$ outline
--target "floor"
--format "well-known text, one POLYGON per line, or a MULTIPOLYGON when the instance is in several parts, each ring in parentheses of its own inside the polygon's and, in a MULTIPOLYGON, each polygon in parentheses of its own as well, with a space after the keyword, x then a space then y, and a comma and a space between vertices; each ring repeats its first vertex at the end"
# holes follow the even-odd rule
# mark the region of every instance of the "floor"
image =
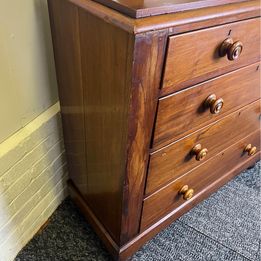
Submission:
MULTIPOLYGON (((260 249, 260 161, 255 167, 244 172, 222 188, 216 193, 179 219, 151 240, 132 257, 132 261, 178 260, 191 261, 246 261, 248 260, 257 261, 261 260, 260 249)), ((49 224, 42 232, 35 236, 21 252, 17 256, 16 261, 44 261, 51 260, 90 261, 88 260, 99 261, 110 260, 110 257, 95 234, 78 211, 72 201, 68 197, 52 216, 49 224)))

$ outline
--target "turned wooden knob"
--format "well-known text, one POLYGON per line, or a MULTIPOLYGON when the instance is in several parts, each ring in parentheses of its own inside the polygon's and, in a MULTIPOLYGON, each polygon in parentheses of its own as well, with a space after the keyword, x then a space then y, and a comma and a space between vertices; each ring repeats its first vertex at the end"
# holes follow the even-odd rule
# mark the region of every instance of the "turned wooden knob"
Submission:
POLYGON ((232 38, 227 38, 221 45, 219 50, 219 54, 222 58, 223 57, 226 55, 227 55, 227 58, 232 61, 238 59, 240 55, 241 54, 243 49, 243 45, 241 41, 238 41, 234 42, 232 38))
POLYGON ((188 185, 185 185, 180 189, 179 194, 182 194, 183 196, 183 198, 184 200, 188 200, 192 198, 194 194, 194 190, 193 189, 189 189, 188 185))
POLYGON ((244 152, 247 152, 249 156, 252 156, 256 153, 257 149, 256 147, 251 145, 252 144, 249 144, 245 147, 244 152))
POLYGON ((224 100, 221 98, 217 99, 216 95, 215 94, 211 94, 205 101, 205 106, 210 108, 210 112, 213 114, 217 114, 220 113, 224 105, 224 100))
POLYGON ((197 161, 200 161, 206 158, 208 151, 206 148, 202 148, 202 145, 201 144, 197 144, 192 150, 192 155, 193 155, 197 156, 195 157, 197 161))

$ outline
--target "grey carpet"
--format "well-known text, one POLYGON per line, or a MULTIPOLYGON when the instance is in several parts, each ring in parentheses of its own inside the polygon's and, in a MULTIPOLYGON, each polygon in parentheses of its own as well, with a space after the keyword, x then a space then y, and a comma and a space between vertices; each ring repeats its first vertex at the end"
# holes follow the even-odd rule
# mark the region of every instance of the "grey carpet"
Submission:
MULTIPOLYGON (((193 209, 156 236, 144 246, 132 257, 132 261, 178 260, 191 261, 257 261, 261 260, 260 249, 260 161, 255 167, 242 173, 237 177, 219 190, 219 191, 193 209)), ((50 260, 87 261, 91 260, 96 261, 101 261, 110 260, 110 257, 97 237, 70 199, 66 199, 53 215, 48 226, 39 234, 35 236, 19 254, 15 261, 45 261, 50 260)))

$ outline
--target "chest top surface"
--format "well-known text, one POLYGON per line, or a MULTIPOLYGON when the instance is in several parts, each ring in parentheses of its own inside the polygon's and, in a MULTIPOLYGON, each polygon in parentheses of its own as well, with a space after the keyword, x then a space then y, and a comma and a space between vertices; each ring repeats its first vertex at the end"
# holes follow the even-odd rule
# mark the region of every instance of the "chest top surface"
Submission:
POLYGON ((248 0, 94 0, 120 12, 133 18, 139 18, 170 13, 172 13, 189 10, 213 6, 217 6, 234 3, 241 2, 245 2, 248 0))

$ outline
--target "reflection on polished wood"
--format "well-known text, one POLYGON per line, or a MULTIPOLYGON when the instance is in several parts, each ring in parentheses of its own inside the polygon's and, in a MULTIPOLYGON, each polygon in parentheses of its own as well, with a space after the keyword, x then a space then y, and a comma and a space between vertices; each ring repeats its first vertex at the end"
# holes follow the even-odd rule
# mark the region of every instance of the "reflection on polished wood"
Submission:
POLYGON ((242 2, 247 0, 217 0, 219 1, 213 0, 94 0, 99 2, 134 18, 139 18, 146 17, 154 15, 160 15, 170 13, 174 13, 187 10, 193 10, 204 7, 217 6, 226 4, 237 3, 242 2))
POLYGON ((166 61, 166 67, 163 80, 162 94, 167 94, 172 91, 177 91, 189 86, 203 81, 244 66, 260 61, 260 18, 256 18, 231 24, 226 24, 221 26, 209 28, 204 30, 192 32, 171 37, 169 43, 166 61), (238 59, 231 61, 219 55, 220 46, 224 40, 229 35, 235 40, 240 39, 244 44, 244 50, 238 59))
POLYGON ((256 153, 253 157, 248 157, 247 153, 242 153, 246 143, 257 144, 257 151, 260 151, 260 131, 256 131, 238 142, 227 148, 208 161, 205 161, 200 167, 192 169, 184 175, 178 178, 174 178, 165 186, 160 190, 146 197, 144 201, 144 207, 141 225, 141 230, 144 231, 153 224, 164 218, 166 214, 170 213, 172 211, 174 216, 179 217, 181 212, 184 213, 182 206, 189 204, 193 206, 201 200, 202 194, 209 193, 208 191, 215 191, 215 186, 219 183, 225 184, 223 180, 227 180, 233 177, 231 172, 235 172, 235 165, 237 169, 245 164, 249 160, 248 166, 251 166, 251 159, 255 161, 260 160, 260 154, 256 153), (194 196, 188 201, 184 201, 183 197, 181 197, 179 191, 185 183, 188 187, 193 188, 196 192, 194 196))
POLYGON ((146 194, 151 194, 161 187, 165 185, 173 179, 181 176, 192 169, 199 166, 205 162, 205 160, 201 161, 194 160, 194 155, 190 152, 195 145, 200 144, 208 149, 207 158, 208 160, 217 154, 229 147, 237 141, 242 139, 247 135, 259 129, 260 120, 259 119, 261 102, 259 100, 234 112, 224 117, 220 120, 209 125, 162 148, 156 151, 151 153, 150 162, 148 172, 146 190, 146 194))
POLYGON ((208 196, 245 168, 253 164, 260 156, 259 132, 260 112, 260 29, 260 4, 258 0, 247 1, 235 0, 133 0, 98 0, 105 5, 90 0, 48 0, 63 124, 65 145, 70 175, 69 187, 71 195, 116 261, 125 261, 148 240, 162 229, 208 196))
POLYGON ((158 114, 156 121, 153 142, 153 150, 155 150, 193 132, 198 129, 208 124, 220 119, 226 115, 260 98, 260 64, 256 63, 233 72, 197 85, 180 92, 172 94, 159 100, 158 114), (212 114, 205 105, 205 98, 214 93, 218 97, 222 97, 226 104, 218 114, 212 114))

